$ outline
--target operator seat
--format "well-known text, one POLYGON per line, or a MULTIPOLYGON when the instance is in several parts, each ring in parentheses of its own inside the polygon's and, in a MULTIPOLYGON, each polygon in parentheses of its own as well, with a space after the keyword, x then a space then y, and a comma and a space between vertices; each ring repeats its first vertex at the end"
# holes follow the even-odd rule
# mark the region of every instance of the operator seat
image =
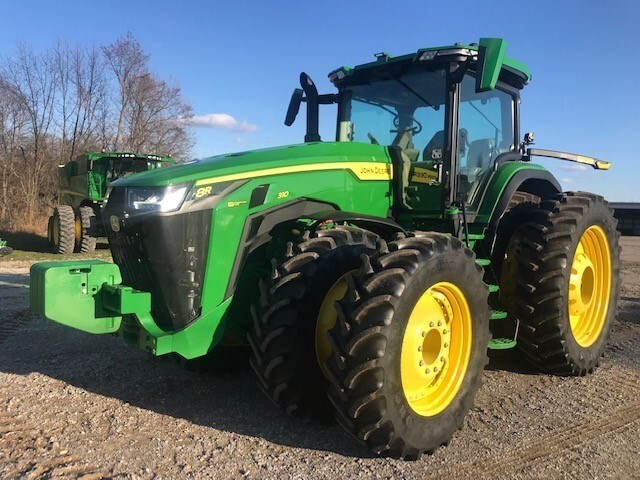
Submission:
POLYGON ((466 164, 470 172, 474 171, 476 169, 483 171, 487 169, 492 159, 493 149, 493 145, 491 139, 480 139, 471 142, 468 151, 466 164))
POLYGON ((445 145, 445 134, 443 130, 436 132, 425 148, 423 152, 423 162, 429 162, 440 161, 443 157, 445 145))

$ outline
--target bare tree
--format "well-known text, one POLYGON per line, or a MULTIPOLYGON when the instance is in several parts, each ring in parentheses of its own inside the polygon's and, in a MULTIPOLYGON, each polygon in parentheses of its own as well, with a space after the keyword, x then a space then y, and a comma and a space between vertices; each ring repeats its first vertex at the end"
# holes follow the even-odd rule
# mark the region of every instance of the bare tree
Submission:
POLYGON ((15 160, 21 173, 17 178, 18 192, 24 203, 22 214, 26 224, 33 223, 39 209, 39 195, 43 189, 50 190, 52 185, 50 180, 55 162, 51 152, 52 137, 51 133, 55 111, 54 106, 58 83, 58 79, 49 54, 37 54, 27 46, 20 44, 17 54, 14 58, 6 58, 2 67, 0 88, 25 114, 24 143, 20 145, 21 158, 15 160))
POLYGON ((102 48, 59 42, 44 53, 37 53, 25 45, 19 45, 15 54, 0 58, 0 228, 44 229, 50 204, 58 190, 58 164, 65 163, 82 153, 103 147, 140 153, 172 153, 175 157, 187 156, 193 144, 193 139, 184 124, 177 120, 191 115, 191 107, 183 98, 179 85, 160 79, 149 71, 149 57, 131 33, 102 48))
POLYGON ((73 159, 80 151, 88 149, 95 149, 99 147, 96 134, 100 127, 98 124, 101 119, 99 112, 104 107, 108 97, 107 92, 108 87, 104 65, 101 60, 99 50, 95 48, 70 47, 66 44, 58 43, 53 52, 55 69, 57 73, 59 81, 56 122, 61 143, 59 151, 60 158, 65 161, 73 159))
POLYGON ((131 96, 131 102, 125 114, 126 122, 129 127, 127 145, 132 151, 151 151, 161 153, 171 153, 179 157, 187 154, 194 144, 184 125, 178 119, 192 116, 192 109, 183 99, 179 86, 158 80, 148 73, 138 78, 131 96))
POLYGON ((24 139, 24 133, 27 121, 26 115, 14 97, 1 87, 2 83, 0 81, 0 220, 9 223, 13 221, 15 213, 14 206, 15 201, 14 188, 18 173, 15 162, 20 152, 20 146, 24 139))
POLYGON ((107 63, 115 77, 118 87, 116 108, 117 112, 116 130, 112 148, 120 149, 125 127, 125 115, 130 106, 134 92, 141 77, 148 74, 148 66, 149 56, 144 53, 140 44, 130 32, 124 37, 118 39, 113 43, 102 48, 107 63))

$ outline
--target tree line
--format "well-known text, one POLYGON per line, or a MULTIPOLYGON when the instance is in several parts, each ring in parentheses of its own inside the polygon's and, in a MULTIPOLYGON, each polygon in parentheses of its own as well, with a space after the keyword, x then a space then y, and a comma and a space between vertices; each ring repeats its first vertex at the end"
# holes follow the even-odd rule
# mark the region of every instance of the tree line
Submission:
POLYGON ((109 150, 142 153, 171 154, 178 160, 187 158, 194 143, 193 138, 183 120, 192 115, 192 108, 183 96, 180 87, 175 81, 162 79, 150 70, 149 56, 131 33, 107 45, 72 45, 62 41, 40 53, 26 44, 19 44, 14 54, 0 57, 0 230, 17 230, 42 232, 57 198, 58 178, 57 166, 89 151, 109 150))

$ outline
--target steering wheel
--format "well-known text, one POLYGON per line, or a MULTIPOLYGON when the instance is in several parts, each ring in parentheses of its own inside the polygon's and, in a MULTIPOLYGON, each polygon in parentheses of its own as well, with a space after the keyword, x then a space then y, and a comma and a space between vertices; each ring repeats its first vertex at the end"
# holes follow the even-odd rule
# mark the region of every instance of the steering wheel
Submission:
POLYGON ((371 132, 368 132, 367 135, 372 144, 377 145, 379 145, 379 143, 377 139, 373 136, 371 132))
MULTIPOLYGON (((410 120, 416 124, 416 126, 406 128, 406 131, 411 131, 413 135, 415 135, 421 132, 423 128, 421 122, 418 121, 415 117, 411 116, 407 116, 410 120)), ((396 129, 399 129, 400 123, 400 118, 399 116, 395 116, 393 120, 393 123, 396 129)))

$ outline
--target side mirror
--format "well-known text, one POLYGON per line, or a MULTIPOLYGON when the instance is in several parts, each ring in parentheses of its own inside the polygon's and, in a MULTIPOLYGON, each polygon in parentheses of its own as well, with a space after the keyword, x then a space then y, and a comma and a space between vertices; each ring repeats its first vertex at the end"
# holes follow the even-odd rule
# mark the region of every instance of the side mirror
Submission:
POLYGON ((503 62, 506 50, 506 42, 498 38, 481 38, 478 47, 478 64, 476 76, 476 92, 482 92, 494 89, 496 85, 503 62))
POLYGON ((291 126, 294 122, 296 118, 299 111, 303 96, 303 90, 297 87, 293 92, 289 104, 284 122, 286 126, 291 126))

